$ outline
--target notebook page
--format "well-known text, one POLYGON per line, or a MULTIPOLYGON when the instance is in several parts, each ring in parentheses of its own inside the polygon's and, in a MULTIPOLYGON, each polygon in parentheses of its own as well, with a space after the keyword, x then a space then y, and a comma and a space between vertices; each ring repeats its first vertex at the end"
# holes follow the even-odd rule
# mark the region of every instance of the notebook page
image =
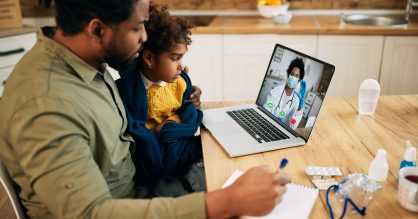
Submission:
MULTIPOLYGON (((258 218, 267 219, 287 218, 298 219, 306 219, 308 218, 318 196, 319 190, 301 185, 291 183, 287 185, 287 191, 283 197, 282 202, 277 205, 270 214, 260 217, 252 217, 248 216, 242 217, 248 219, 254 219, 258 218)), ((236 170, 226 181, 222 187, 224 188, 230 185, 239 177, 245 172, 241 170, 236 170)))

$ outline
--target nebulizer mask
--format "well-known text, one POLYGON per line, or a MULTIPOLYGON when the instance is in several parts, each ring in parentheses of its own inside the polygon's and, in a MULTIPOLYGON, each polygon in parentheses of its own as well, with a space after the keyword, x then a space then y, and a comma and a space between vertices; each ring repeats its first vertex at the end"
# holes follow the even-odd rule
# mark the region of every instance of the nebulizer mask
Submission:
POLYGON ((366 208, 372 199, 375 192, 382 187, 377 181, 370 179, 366 174, 355 173, 347 176, 343 181, 336 185, 329 187, 326 193, 326 202, 331 218, 332 219, 337 218, 339 214, 341 219, 346 215, 350 215, 350 218, 357 217, 366 216, 366 208))

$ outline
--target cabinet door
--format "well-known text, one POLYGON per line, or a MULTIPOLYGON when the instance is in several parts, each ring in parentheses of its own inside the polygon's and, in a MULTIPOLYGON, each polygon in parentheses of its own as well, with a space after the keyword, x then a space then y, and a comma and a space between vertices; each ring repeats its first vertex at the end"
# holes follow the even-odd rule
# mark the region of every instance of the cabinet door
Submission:
POLYGON ((222 54, 223 52, 222 35, 218 34, 208 35, 200 34, 196 34, 191 36, 193 41, 189 47, 183 61, 184 65, 189 66, 190 70, 189 75, 193 83, 201 88, 203 92, 201 99, 203 101, 223 101, 223 58, 222 54))
POLYGON ((268 66, 272 52, 276 43, 295 49, 308 54, 314 56, 316 52, 316 36, 307 36, 285 35, 267 34, 245 35, 237 35, 229 34, 224 36, 224 96, 226 101, 233 101, 248 100, 255 101, 260 90, 261 84, 268 66))
POLYGON ((225 84, 224 87, 224 101, 231 101, 250 100, 255 102, 267 67, 266 58, 262 56, 225 56, 224 75, 225 84))
POLYGON ((414 94, 418 93, 418 76, 417 78, 418 70, 418 37, 414 36, 415 37, 386 37, 385 40, 381 73, 381 94, 388 95, 410 94, 414 94))
POLYGON ((277 43, 278 43, 290 48, 306 54, 313 57, 316 57, 317 51, 317 36, 315 35, 279 35, 278 38, 277 43))
POLYGON ((255 102, 271 56, 274 46, 278 39, 277 35, 272 34, 266 35, 256 34, 258 35, 234 35, 224 35, 224 100, 229 101, 251 100, 255 102))
MULTIPOLYGON (((317 35, 288 35, 266 34, 260 34, 240 35, 228 34, 224 36, 224 45, 225 43, 224 54, 227 55, 265 55, 267 54, 269 58, 273 50, 276 43, 278 43, 290 48, 307 54, 315 57, 317 52, 316 50, 317 44, 317 35)), ((270 60, 268 58, 267 62, 270 60)))
POLYGON ((383 44, 383 36, 318 36, 318 58, 336 66, 336 69, 327 95, 332 96, 357 96, 359 87, 362 81, 366 79, 374 79, 378 80, 379 76, 380 67, 383 44))

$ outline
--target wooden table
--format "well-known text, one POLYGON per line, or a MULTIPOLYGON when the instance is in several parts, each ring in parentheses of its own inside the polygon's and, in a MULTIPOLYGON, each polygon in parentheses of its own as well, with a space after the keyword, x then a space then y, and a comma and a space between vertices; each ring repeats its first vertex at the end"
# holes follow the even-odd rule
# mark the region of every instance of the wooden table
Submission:
MULTIPOLYGON (((387 150, 389 169, 388 180, 382 183, 383 188, 376 193, 367 209, 367 218, 417 218, 417 215, 401 207, 397 200, 397 186, 396 179, 400 162, 406 147, 405 140, 409 139, 416 147, 418 143, 418 95, 408 95, 406 96, 380 96, 374 118, 367 116, 359 116, 357 111, 358 107, 357 98, 327 98, 324 103, 308 143, 304 146, 284 149, 235 158, 230 158, 215 139, 205 130, 201 130, 207 185, 209 191, 219 189, 225 181, 235 169, 247 169, 251 167, 265 164, 276 168, 281 158, 285 157, 289 159, 289 164, 284 171, 291 175, 293 182, 306 185, 314 186, 304 172, 304 166, 314 165, 319 166, 336 166, 340 168, 344 175, 357 172, 367 173, 369 164, 380 147, 387 150)), ((320 197, 316 202, 310 218, 329 218, 325 202, 325 191, 320 191, 320 197)), ((209 108, 234 105, 238 103, 205 103, 202 108, 209 108)), ((338 181, 343 179, 337 177, 338 181)))

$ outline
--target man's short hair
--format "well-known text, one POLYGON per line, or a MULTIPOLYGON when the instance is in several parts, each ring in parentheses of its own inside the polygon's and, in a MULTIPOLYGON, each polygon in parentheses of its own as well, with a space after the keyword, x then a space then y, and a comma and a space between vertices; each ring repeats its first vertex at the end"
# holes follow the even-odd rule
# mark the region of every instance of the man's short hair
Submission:
POLYGON ((66 35, 74 35, 82 31, 86 24, 96 17, 106 24, 118 24, 130 18, 133 12, 135 3, 141 0, 55 0, 56 10, 56 17, 55 17, 57 25, 61 28, 66 35))

